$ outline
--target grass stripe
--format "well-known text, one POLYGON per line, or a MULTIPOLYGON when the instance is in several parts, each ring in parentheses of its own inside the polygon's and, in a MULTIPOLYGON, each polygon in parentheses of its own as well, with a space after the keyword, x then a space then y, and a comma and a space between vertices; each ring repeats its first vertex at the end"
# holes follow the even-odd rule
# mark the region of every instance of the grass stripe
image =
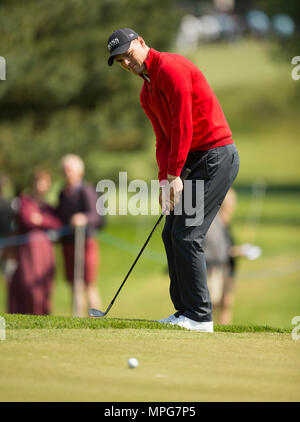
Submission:
MULTIPOLYGON (((0 313, 0 315, 5 319, 6 329, 62 329, 80 329, 84 328, 91 329, 105 329, 109 328, 120 329, 149 329, 172 330, 183 330, 179 327, 166 324, 161 324, 155 321, 127 319, 111 318, 93 319, 95 318, 81 318, 54 316, 39 316, 15 314, 10 314, 0 313)), ((249 333, 254 332, 291 333, 291 328, 282 328, 272 327, 267 325, 263 326, 251 325, 215 325, 214 328, 215 332, 249 333)))

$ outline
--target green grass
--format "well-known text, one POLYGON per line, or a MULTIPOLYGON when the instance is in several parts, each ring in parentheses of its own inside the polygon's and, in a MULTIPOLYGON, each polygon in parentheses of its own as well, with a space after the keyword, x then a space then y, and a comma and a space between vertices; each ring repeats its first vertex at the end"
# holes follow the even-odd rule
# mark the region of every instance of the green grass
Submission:
MULTIPOLYGON (((0 386, 0 401, 98 401, 102 402, 141 401, 153 402, 168 401, 176 402, 197 401, 299 401, 300 396, 299 371, 300 365, 299 344, 291 339, 291 334, 279 332, 230 332, 198 333, 180 329, 130 328, 117 329, 108 327, 104 329, 78 328, 70 318, 62 320, 65 325, 77 327, 76 329, 59 328, 58 320, 54 323, 55 329, 43 328, 23 329, 15 317, 10 315, 9 328, 14 318, 20 329, 7 328, 6 341, 0 341, 1 359, 0 386), (127 362, 130 357, 138 358, 139 366, 135 369, 128 369, 127 362)), ((52 317, 47 320, 54 321, 52 317)))
MULTIPOLYGON (((118 318, 80 318, 70 317, 48 316, 39 316, 15 314, 10 314, 0 313, 0 314, 5 320, 7 330, 16 329, 91 329, 142 329, 165 330, 183 330, 181 327, 173 326, 169 324, 161 324, 155 321, 122 319, 118 318)), ((246 333, 257 332, 290 333, 292 328, 279 328, 268 326, 244 325, 240 326, 236 325, 215 325, 214 330, 218 332, 246 333)))

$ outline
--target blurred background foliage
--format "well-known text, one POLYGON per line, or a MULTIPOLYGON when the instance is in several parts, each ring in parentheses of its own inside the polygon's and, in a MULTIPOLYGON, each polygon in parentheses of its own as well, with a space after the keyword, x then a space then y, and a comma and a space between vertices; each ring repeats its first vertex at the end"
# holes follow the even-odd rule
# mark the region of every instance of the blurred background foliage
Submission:
MULTIPOLYGON (((299 55, 300 35, 299 27, 300 17, 300 6, 297 0, 282 1, 284 0, 256 0, 253 4, 258 8, 264 10, 267 14, 272 15, 286 15, 290 17, 297 26, 297 30, 293 34, 293 36, 288 38, 282 37, 276 39, 277 54, 275 52, 273 57, 279 59, 280 57, 284 60, 286 58, 293 57, 299 55)), ((243 2, 239 0, 239 4, 243 2)))
POLYGON ((140 81, 114 67, 110 69, 107 64, 107 39, 111 32, 120 27, 132 27, 160 50, 166 49, 174 36, 180 15, 179 10, 173 7, 173 0, 136 1, 132 0, 62 0, 56 3, 50 0, 38 1, 9 0, 0 2, 0 22, 1 28, 0 51, 7 64, 7 80, 0 85, 1 114, 0 119, 0 168, 9 174, 17 191, 27 185, 32 167, 40 164, 56 170, 58 158, 71 151, 82 156, 87 164, 87 177, 96 183, 103 176, 115 178, 118 171, 126 169, 126 162, 120 159, 106 166, 102 155, 144 149, 146 141, 145 131, 148 127, 142 111, 138 105, 140 81))
MULTIPOLYGON (((231 126, 236 140, 243 140, 244 149, 251 148, 260 130, 263 137, 259 141, 258 148, 262 148, 262 159, 272 142, 275 121, 277 138, 284 136, 290 147, 298 127, 295 118, 300 102, 300 89, 289 76, 290 61, 299 46, 299 30, 290 37, 278 37, 273 33, 266 39, 265 34, 249 32, 245 18, 250 9, 259 8, 270 16, 280 13, 288 13, 295 23, 299 22, 299 4, 294 0, 287 2, 281 0, 244 2, 240 0, 211 1, 181 0, 63 0, 56 2, 49 0, 0 0, 0 22, 1 28, 0 53, 6 60, 6 81, 0 83, 0 160, 1 172, 9 175, 14 191, 18 192, 28 185, 33 167, 42 166, 53 170, 54 180, 59 179, 58 162, 63 154, 71 152, 81 155, 86 163, 87 178, 95 183, 102 178, 117 180, 119 171, 128 171, 129 179, 140 178, 148 180, 157 176, 152 129, 139 105, 139 92, 142 81, 114 66, 107 67, 107 37, 114 29, 125 26, 132 27, 143 36, 150 46, 162 51, 169 50, 183 53, 196 62, 203 71, 216 92, 231 126), (180 51, 177 44, 181 19, 188 14, 212 14, 216 5, 234 3, 233 18, 239 15, 239 25, 245 33, 230 35, 225 30, 222 37, 199 42, 194 50, 180 51)), ((250 183, 253 166, 247 164, 249 171, 244 172, 238 182, 250 183)), ((280 176, 271 172, 265 176, 273 183, 282 184, 280 176)), ((290 174, 289 183, 294 184, 296 178, 290 174)), ((274 152, 275 162, 282 158, 274 152)))

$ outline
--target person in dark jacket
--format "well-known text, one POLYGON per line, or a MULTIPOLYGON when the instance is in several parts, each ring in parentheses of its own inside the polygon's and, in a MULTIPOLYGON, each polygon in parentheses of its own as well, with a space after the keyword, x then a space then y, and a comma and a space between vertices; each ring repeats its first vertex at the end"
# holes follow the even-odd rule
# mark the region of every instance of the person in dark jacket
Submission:
MULTIPOLYGON (((97 239, 95 237, 96 231, 101 224, 101 219, 96 210, 97 197, 95 188, 87 182, 83 181, 84 171, 84 164, 81 158, 74 154, 68 154, 62 158, 62 168, 64 177, 66 182, 64 187, 59 196, 58 213, 64 225, 68 225, 76 231, 76 227, 84 226, 86 229, 84 255, 84 277, 85 292, 89 308, 99 308, 101 304, 99 294, 96 283, 99 264, 99 247, 97 239)), ((66 276, 69 283, 74 287, 75 243, 74 230, 69 234, 62 237, 62 248, 63 252, 66 276)), ((84 304, 85 297, 79 298, 79 315, 85 315, 84 304)))
POLYGON ((156 137, 156 156, 159 170, 158 175, 162 193, 160 199, 162 210, 166 217, 163 233, 163 239, 167 256, 170 280, 170 295, 176 312, 166 318, 160 319, 161 323, 176 324, 189 330, 213 332, 212 305, 207 285, 206 263, 202 243, 207 231, 238 172, 239 158, 230 129, 218 100, 201 71, 190 61, 181 55, 158 51, 148 46, 140 35, 130 28, 123 28, 113 32, 108 39, 108 48, 109 52, 108 65, 116 61, 122 68, 144 79, 140 95, 141 106, 152 124, 156 137), (191 208, 192 198, 183 198, 183 182, 180 176, 184 174, 186 167, 195 169, 188 179, 192 181, 192 194, 193 198, 202 197, 196 208, 195 215, 196 219, 194 224, 187 223, 188 218, 194 218, 185 210, 191 208), (176 213, 181 207, 182 213, 176 213), (198 179, 203 182, 197 184, 198 179), (203 214, 203 218, 197 218, 203 214))

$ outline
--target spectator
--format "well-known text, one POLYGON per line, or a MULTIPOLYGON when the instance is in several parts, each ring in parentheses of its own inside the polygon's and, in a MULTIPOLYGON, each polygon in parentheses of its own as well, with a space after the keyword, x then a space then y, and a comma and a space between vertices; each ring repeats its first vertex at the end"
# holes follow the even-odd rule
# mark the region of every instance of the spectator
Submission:
POLYGON ((0 175, 0 236, 5 236, 9 234, 11 232, 12 228, 12 224, 14 215, 13 216, 13 211, 10 204, 7 200, 3 198, 2 193, 3 186, 6 182, 6 178, 5 177, 0 175))
POLYGON ((221 207, 208 232, 204 242, 204 247, 208 273, 208 284, 214 309, 218 314, 219 324, 227 324, 231 323, 232 317, 232 308, 234 300, 234 292, 237 261, 237 257, 245 257, 252 260, 258 258, 261 253, 260 248, 249 244, 235 245, 230 226, 236 207, 236 194, 233 188, 230 188, 223 202, 221 207))
MULTIPOLYGON (((99 264, 99 250, 98 243, 95 237, 96 230, 103 222, 101 217, 97 214, 96 207, 97 195, 94 187, 83 181, 84 171, 84 164, 79 156, 72 154, 68 154, 62 158, 62 168, 65 180, 65 188, 60 192, 58 212, 64 224, 75 228, 79 226, 86 226, 85 251, 84 259, 85 263, 84 268, 84 276, 85 292, 89 308, 100 308, 100 296, 96 284, 97 272, 99 264)), ((74 292, 74 267, 75 243, 74 232, 62 238, 62 245, 67 281, 72 284, 74 292)), ((80 305, 79 315, 83 315, 83 298, 79 299, 80 305)))
POLYGON ((14 213, 10 201, 3 198, 2 194, 2 190, 7 181, 6 177, 0 174, 0 260, 1 268, 3 271, 6 282, 10 277, 11 273, 15 270, 16 263, 14 258, 13 249, 7 245, 7 238, 12 235, 13 228, 14 224, 14 213))
POLYGON ((223 324, 227 324, 231 322, 231 309, 233 302, 233 296, 234 278, 236 265, 235 258, 231 256, 231 248, 233 245, 233 240, 230 231, 230 222, 235 208, 236 200, 235 192, 231 188, 228 192, 221 207, 210 228, 207 233, 204 243, 204 247, 208 273, 208 284, 214 309, 218 315, 219 323, 223 324))
POLYGON ((2 190, 7 181, 6 177, 0 174, 0 260, 1 268, 5 275, 5 279, 7 279, 8 272, 8 268, 10 268, 12 263, 14 266, 14 260, 12 254, 12 249, 7 246, 6 238, 12 234, 13 227, 14 215, 10 202, 3 198, 2 194, 2 190))
POLYGON ((51 307, 51 292, 55 268, 53 247, 51 242, 44 230, 60 228, 61 223, 55 214, 55 210, 44 202, 44 197, 51 185, 51 178, 48 172, 41 170, 35 170, 34 175, 33 188, 30 194, 21 194, 19 200, 19 209, 17 217, 19 234, 24 236, 18 238, 20 243, 16 248, 17 267, 9 283, 8 308, 8 313, 15 313, 41 315, 46 315, 50 313, 51 307))

